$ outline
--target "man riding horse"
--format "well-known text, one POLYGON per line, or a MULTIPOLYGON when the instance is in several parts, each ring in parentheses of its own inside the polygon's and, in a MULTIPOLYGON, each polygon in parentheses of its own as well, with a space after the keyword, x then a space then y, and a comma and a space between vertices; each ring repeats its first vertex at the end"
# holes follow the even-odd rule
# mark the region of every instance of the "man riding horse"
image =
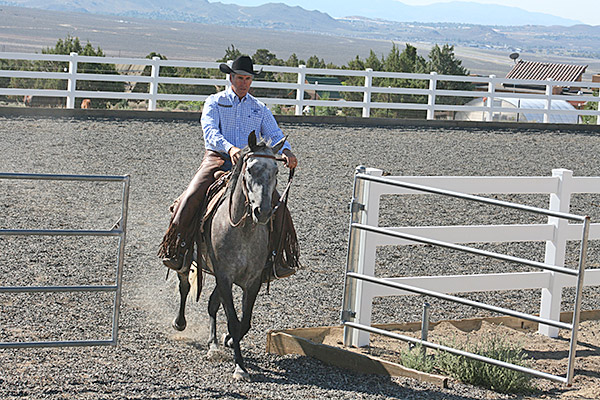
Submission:
MULTIPOLYGON (((233 62, 232 66, 221 64, 219 69, 230 76, 231 87, 221 92, 211 95, 204 104, 201 121, 206 150, 201 165, 185 191, 180 197, 174 206, 172 217, 167 231, 160 246, 159 255, 166 266, 179 272, 187 270, 192 260, 193 244, 198 227, 196 222, 203 212, 207 189, 216 181, 215 172, 231 170, 232 165, 240 161, 241 149, 247 145, 249 132, 254 131, 266 141, 274 144, 285 138, 271 112, 264 104, 248 93, 254 76, 259 75, 262 71, 255 72, 251 58, 247 56, 241 56, 233 62)), ((292 170, 297 166, 298 162, 287 140, 281 152, 286 166, 292 170)), ((276 262, 273 276, 280 278, 292 275, 296 270, 276 262)))

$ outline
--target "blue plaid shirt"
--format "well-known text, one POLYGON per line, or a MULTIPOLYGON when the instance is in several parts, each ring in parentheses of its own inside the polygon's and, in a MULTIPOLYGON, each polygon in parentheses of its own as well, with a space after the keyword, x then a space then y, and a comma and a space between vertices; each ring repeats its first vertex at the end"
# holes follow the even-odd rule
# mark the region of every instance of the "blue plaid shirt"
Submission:
MULTIPOLYGON (((228 156, 229 149, 233 146, 243 149, 248 143, 248 136, 254 129, 258 139, 262 138, 273 145, 279 142, 284 136, 270 110, 261 102, 249 94, 240 100, 230 87, 224 91, 211 95, 206 101, 204 105, 201 120, 206 149, 216 151, 228 156)), ((283 148, 291 149, 287 140, 283 148)))

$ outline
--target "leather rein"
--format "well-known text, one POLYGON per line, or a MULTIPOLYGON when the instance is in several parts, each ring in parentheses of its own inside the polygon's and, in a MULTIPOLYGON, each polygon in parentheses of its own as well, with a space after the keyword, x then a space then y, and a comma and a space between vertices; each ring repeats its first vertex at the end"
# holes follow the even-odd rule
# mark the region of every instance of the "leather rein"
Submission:
MULTIPOLYGON (((251 212, 250 207, 248 193, 248 189, 243 174, 245 170, 247 160, 252 157, 261 158, 266 158, 281 162, 286 162, 285 158, 272 155, 258 154, 251 152, 244 155, 243 163, 241 173, 241 178, 243 179, 242 188, 245 198, 245 202, 246 212, 239 221, 233 222, 231 206, 232 208, 232 203, 233 191, 231 192, 229 202, 229 222, 232 227, 236 227, 243 223, 247 217, 249 217, 251 212)), ((295 169, 291 168, 289 172, 288 182, 284 191, 280 197, 276 205, 272 208, 271 219, 275 215, 281 204, 287 204, 287 200, 295 169)))

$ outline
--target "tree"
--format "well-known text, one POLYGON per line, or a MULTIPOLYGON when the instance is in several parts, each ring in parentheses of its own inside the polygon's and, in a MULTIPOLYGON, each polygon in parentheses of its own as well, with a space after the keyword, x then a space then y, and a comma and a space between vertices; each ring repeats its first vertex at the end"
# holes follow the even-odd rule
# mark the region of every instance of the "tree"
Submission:
POLYGON ((275 54, 270 52, 268 49, 257 49, 255 53, 252 57, 253 63, 260 65, 282 65, 283 61, 277 58, 275 54))
POLYGON ((450 75, 468 75, 469 71, 462 66, 462 61, 456 58, 454 54, 454 47, 446 44, 440 48, 436 43, 429 53, 429 62, 427 63, 429 71, 434 71, 439 74, 450 75))
POLYGON ((383 61, 379 59, 372 49, 371 51, 370 49, 370 53, 369 57, 365 60, 364 64, 365 68, 370 68, 374 70, 375 71, 381 71, 383 68, 383 61))
MULTIPOLYGON (((581 117, 583 123, 586 124, 597 124, 598 116, 586 115, 581 117)), ((598 110, 599 108, 599 103, 597 102, 586 102, 584 108, 584 110, 598 110)), ((593 89, 592 92, 595 97, 599 97, 599 89, 593 89)))
POLYGON ((305 64, 307 68, 327 68, 327 65, 323 59, 319 59, 319 57, 315 55, 309 57, 305 64))
MULTIPOLYGON (((158 93, 180 94, 203 95, 212 94, 216 92, 216 88, 207 86, 190 84, 181 84, 159 83, 158 88, 158 93)), ((200 78, 213 78, 207 69, 201 68, 163 66, 162 66, 161 65, 159 72, 160 77, 200 78)), ((183 102, 174 100, 159 100, 159 107, 199 110, 201 103, 192 101, 183 102)), ((148 93, 150 84, 141 82, 134 85, 133 92, 140 93, 148 93)), ((159 53, 151 52, 144 58, 151 59, 157 57, 161 60, 167 60, 167 57, 159 53)), ((148 65, 144 69, 142 76, 150 76, 152 67, 148 65)))
POLYGON ((399 55, 399 61, 400 72, 424 73, 427 68, 427 61, 422 57, 418 55, 416 47, 409 45, 411 44, 406 43, 405 50, 399 55))
MULTIPOLYGON (((104 57, 105 55, 99 46, 96 50, 89 42, 84 46, 82 46, 79 38, 68 35, 65 39, 59 39, 54 47, 50 48, 43 48, 42 54, 63 54, 67 55, 73 52, 78 53, 78 55, 87 56, 104 57)), ((23 87, 49 89, 66 90, 67 86, 67 80, 66 79, 11 79, 10 87, 23 87)), ((109 91, 120 92, 124 91, 124 83, 120 82, 107 82, 78 80, 76 89, 83 91, 109 91)), ((68 68, 68 63, 64 62, 42 61, 34 61, 36 62, 22 65, 23 69, 47 72, 65 72, 68 68)), ((81 73, 100 74, 110 74, 114 75, 118 74, 114 64, 88 63, 82 62, 77 65, 77 72, 81 73)), ((92 107, 105 107, 111 101, 104 99, 92 99, 92 107)))
POLYGON ((298 67, 300 64, 300 62, 296 54, 294 53, 292 53, 288 59, 284 64, 285 66, 298 67))
MULTIPOLYGON (((361 60, 359 56, 349 62, 346 68, 356 70, 362 70, 370 68, 376 71, 416 73, 422 73, 426 71, 426 60, 417 54, 417 49, 413 46, 407 43, 405 49, 401 52, 397 45, 392 42, 392 47, 386 58, 383 55, 380 59, 371 49, 369 56, 365 61, 361 60)), ((427 87, 425 81, 413 79, 385 78, 375 77, 372 82, 373 86, 382 87, 398 87, 421 88, 427 87)), ((372 102, 395 103, 401 102, 420 103, 425 102, 425 97, 416 95, 407 95, 384 93, 374 93, 371 97, 372 102)), ((402 117, 406 115, 406 110, 378 109, 371 110, 372 116, 402 117)), ((344 85, 351 86, 364 86, 364 78, 360 77, 349 77, 344 80, 344 85)), ((344 92, 344 98, 349 101, 361 101, 363 96, 362 93, 354 92, 344 92)), ((346 114, 356 115, 360 115, 360 110, 355 109, 353 110, 346 110, 346 114)))
MULTIPOLYGON (((454 54, 454 46, 450 46, 446 44, 440 47, 436 45, 430 50, 428 66, 429 71, 434 71, 441 75, 469 75, 469 71, 462 66, 462 61, 456 58, 454 54)), ((438 81, 437 88, 445 90, 460 90, 469 91, 474 89, 473 83, 464 82, 446 81, 438 81)), ((445 96, 435 100, 442 104, 465 104, 471 98, 454 96, 445 96)))
POLYGON ((231 60, 231 61, 237 59, 239 56, 244 55, 237 49, 235 47, 232 43, 226 50, 223 58, 217 60, 215 61, 224 63, 231 60))

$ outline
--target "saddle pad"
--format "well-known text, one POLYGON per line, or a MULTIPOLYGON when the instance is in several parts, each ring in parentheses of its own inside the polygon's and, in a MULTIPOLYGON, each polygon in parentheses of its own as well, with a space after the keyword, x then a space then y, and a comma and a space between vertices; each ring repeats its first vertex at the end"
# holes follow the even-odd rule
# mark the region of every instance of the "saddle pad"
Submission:
POLYGON ((228 173, 222 174, 209 188, 206 195, 205 202, 205 207, 203 207, 203 211, 201 221, 201 227, 202 233, 204 230, 204 224, 212 215, 219 205, 223 199, 231 173, 229 171, 228 173))

